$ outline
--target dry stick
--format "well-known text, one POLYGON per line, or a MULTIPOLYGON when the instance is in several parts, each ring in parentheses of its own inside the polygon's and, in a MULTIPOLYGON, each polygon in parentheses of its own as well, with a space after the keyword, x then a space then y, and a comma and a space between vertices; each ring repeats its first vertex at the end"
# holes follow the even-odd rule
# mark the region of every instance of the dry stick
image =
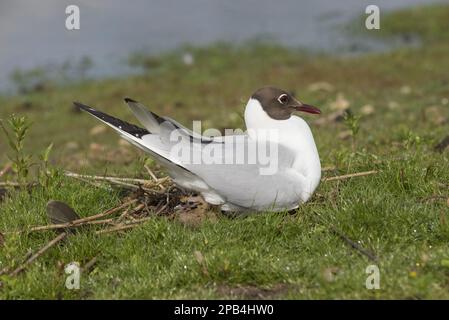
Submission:
POLYGON ((434 195, 430 196, 418 199, 421 201, 419 202, 428 202, 434 200, 445 200, 446 198, 446 196, 443 196, 434 195))
MULTIPOLYGON (((33 227, 29 229, 16 231, 5 232, 5 234, 18 234, 28 232, 47 231, 45 230, 62 229, 67 227, 55 228, 59 225, 44 225, 46 226, 41 226, 33 227)), ((89 225, 110 224, 114 222, 114 218, 109 218, 111 219, 107 219, 99 220, 89 221, 71 226, 71 228, 76 228, 88 225, 89 225)))
POLYGON ((110 183, 113 184, 119 185, 123 187, 132 189, 134 190, 139 188, 135 185, 126 183, 112 178, 113 177, 108 177, 108 179, 102 180, 90 178, 91 179, 77 176, 68 175, 68 177, 71 177, 77 179, 86 183, 88 183, 97 187, 99 187, 101 186, 97 184, 91 181, 91 180, 95 181, 105 181, 110 183))
POLYGON ((139 188, 139 186, 137 185, 124 182, 115 179, 111 179, 107 181, 121 186, 131 189, 136 190, 140 189, 139 188))
POLYGON ((96 235, 108 233, 124 230, 133 228, 137 226, 138 225, 120 225, 122 226, 118 226, 107 229, 99 230, 95 232, 96 235))
POLYGON ((125 212, 119 217, 117 221, 120 222, 125 218, 128 216, 136 213, 143 209, 145 206, 145 204, 139 204, 138 206, 131 210, 125 210, 125 212))
POLYGON ((40 249, 33 255, 29 258, 21 265, 12 272, 11 271, 10 276, 15 276, 26 269, 26 267, 30 265, 31 263, 42 255, 49 249, 57 243, 62 240, 67 236, 67 232, 63 232, 56 237, 50 241, 43 247, 40 249))
POLYGON ((378 171, 377 170, 373 170, 371 171, 361 172, 349 174, 338 176, 331 177, 325 178, 322 179, 322 182, 334 181, 339 180, 343 180, 348 179, 353 177, 357 177, 370 175, 378 173, 378 171))
POLYGON ((330 226, 331 231, 341 238, 344 241, 359 252, 367 257, 371 260, 375 262, 379 261, 378 260, 377 256, 373 254, 373 253, 362 247, 360 245, 349 238, 332 226, 330 226))
POLYGON ((71 172, 67 171, 63 174, 69 177, 80 178, 90 179, 102 181, 108 181, 117 183, 118 182, 127 182, 132 183, 147 184, 151 181, 143 179, 127 178, 117 177, 99 176, 95 176, 78 174, 71 172))
POLYGON ((110 219, 97 220, 89 221, 85 223, 79 224, 73 227, 77 227, 86 225, 90 225, 107 224, 115 222, 113 218, 108 218, 110 219))
POLYGON ((351 247, 367 257, 371 260, 375 262, 379 261, 378 260, 377 256, 361 246, 352 240, 337 229, 332 225, 331 224, 326 222, 318 213, 314 212, 319 221, 328 227, 332 233, 336 234, 341 239, 351 246, 351 247))
POLYGON ((94 182, 87 179, 81 178, 76 178, 79 180, 86 183, 98 188, 105 189, 103 190, 112 191, 111 186, 107 186, 107 187, 97 182, 94 182))
POLYGON ((36 182, 25 183, 11 182, 0 182, 0 187, 9 187, 13 188, 24 187, 32 187, 38 185, 38 183, 36 182))
POLYGON ((12 167, 11 163, 7 163, 4 167, 0 172, 0 177, 1 177, 9 172, 12 168, 12 167))
POLYGON ((166 209, 169 204, 167 201, 159 210, 158 209, 156 213, 155 211, 155 215, 159 215, 162 211, 166 209))
POLYGON ((158 179, 151 169, 146 165, 144 165, 144 167, 147 171, 149 175, 150 175, 153 180, 157 182, 158 180, 158 179))
POLYGON ((99 230, 94 233, 98 235, 108 233, 125 230, 133 228, 138 226, 138 225, 151 219, 151 217, 146 217, 137 220, 126 222, 124 223, 126 224, 119 225, 111 228, 99 230))
POLYGON ((127 217, 130 211, 129 207, 128 209, 127 209, 121 214, 117 220, 119 222, 120 222, 125 218, 127 217))
POLYGON ((151 169, 146 165, 144 165, 144 167, 148 173, 151 177, 156 183, 160 188, 161 190, 165 190, 165 187, 161 185, 162 182, 158 179, 151 169))
POLYGON ((95 256, 85 264, 81 269, 82 272, 85 273, 89 273, 92 268, 96 263, 98 259, 98 256, 95 256))
POLYGON ((138 199, 134 199, 129 201, 128 201, 117 207, 108 210, 102 213, 86 217, 87 218, 78 219, 68 223, 58 224, 53 224, 42 226, 33 227, 28 230, 30 231, 40 231, 45 230, 60 229, 79 226, 88 222, 99 219, 112 214, 124 208, 129 205, 133 204, 138 201, 138 199))
POLYGON ((321 170, 322 172, 331 171, 336 169, 336 166, 326 166, 328 167, 323 167, 321 170))
POLYGON ((18 187, 22 186, 22 184, 15 182, 0 182, 0 186, 3 187, 18 187))
POLYGON ((0 270, 0 276, 4 274, 8 273, 9 269, 8 267, 4 267, 4 268, 0 270))
MULTIPOLYGON (((65 172, 65 175, 82 181, 86 181, 83 179, 91 179, 97 181, 104 181, 130 189, 134 190, 138 190, 140 185, 148 185, 152 182, 148 180, 128 178, 112 177, 93 176, 85 175, 80 175, 75 173, 69 172, 65 172)), ((161 194, 157 190, 153 190, 145 187, 142 187, 143 191, 150 192, 161 194)))

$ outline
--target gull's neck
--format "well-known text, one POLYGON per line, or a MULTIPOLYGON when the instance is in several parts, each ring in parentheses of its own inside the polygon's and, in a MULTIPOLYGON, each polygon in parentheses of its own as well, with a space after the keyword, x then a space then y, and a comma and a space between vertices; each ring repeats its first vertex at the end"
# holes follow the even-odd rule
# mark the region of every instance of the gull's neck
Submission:
POLYGON ((258 100, 251 98, 248 102, 244 114, 246 126, 248 131, 255 130, 253 131, 262 130, 274 130, 278 132, 281 144, 288 143, 286 146, 295 149, 294 146, 306 144, 313 142, 313 146, 315 144, 308 125, 302 118, 292 115, 289 119, 283 120, 277 120, 272 118, 266 113, 258 100))

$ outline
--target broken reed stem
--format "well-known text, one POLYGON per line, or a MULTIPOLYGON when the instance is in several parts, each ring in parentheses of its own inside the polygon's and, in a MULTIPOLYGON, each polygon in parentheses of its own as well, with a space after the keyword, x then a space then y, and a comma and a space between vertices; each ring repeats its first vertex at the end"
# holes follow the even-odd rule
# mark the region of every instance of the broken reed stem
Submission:
POLYGON ((125 218, 128 216, 136 213, 143 209, 145 206, 145 204, 139 204, 138 206, 131 210, 125 210, 125 212, 116 220, 119 222, 120 222, 125 218))
POLYGON ((23 185, 24 184, 22 184, 15 182, 0 182, 0 186, 3 187, 19 187, 23 185))
POLYGON ((353 249, 357 251, 361 254, 365 256, 372 261, 377 262, 378 258, 375 254, 364 248, 360 245, 352 240, 348 237, 342 232, 340 231, 333 225, 321 217, 321 215, 316 212, 314 212, 314 217, 316 217, 318 222, 319 222, 328 227, 330 231, 336 235, 353 249))
POLYGON ((139 199, 133 199, 128 201, 117 207, 108 210, 102 213, 86 217, 87 218, 78 219, 68 223, 60 224, 54 224, 42 226, 33 227, 28 230, 29 232, 35 231, 39 231, 56 229, 60 229, 73 227, 77 227, 81 225, 88 224, 92 224, 105 223, 112 222, 108 220, 104 221, 98 222, 98 219, 112 214, 124 208, 137 202, 139 199), (96 222, 91 222, 96 219, 96 222))
MULTIPOLYGON (((57 227, 59 226, 66 225, 64 224, 51 224, 49 225, 32 227, 32 228, 25 230, 15 231, 5 232, 5 234, 18 234, 28 232, 46 231, 47 230, 59 229, 68 228, 66 227, 57 227)), ((96 220, 92 221, 88 221, 84 223, 80 223, 69 227, 74 228, 89 225, 110 224, 114 222, 114 218, 109 218, 111 219, 96 220)))
POLYGON ((370 170, 372 171, 361 172, 349 174, 338 176, 331 177, 325 178, 322 179, 322 182, 334 181, 339 180, 343 180, 348 179, 353 177, 357 177, 370 175, 378 173, 380 171, 374 170, 370 170))
POLYGON ((130 229, 138 226, 138 225, 143 223, 151 219, 151 217, 146 217, 144 218, 138 219, 133 221, 125 222, 124 224, 109 228, 96 231, 95 234, 100 235, 98 234, 102 234, 109 233, 119 231, 130 229))
POLYGON ((98 256, 95 256, 85 264, 81 269, 81 270, 84 274, 86 272, 88 273, 97 262, 98 258, 98 256))
POLYGON ((152 170, 146 165, 144 165, 144 167, 150 176, 156 183, 156 184, 161 190, 165 190, 165 188, 166 187, 162 186, 163 181, 164 183, 167 177, 164 178, 158 179, 152 170))
POLYGON ((110 191, 112 190, 111 186, 105 186, 97 182, 82 178, 76 178, 79 179, 81 181, 91 185, 97 188, 100 188, 104 190, 110 191))
POLYGON ((326 166, 328 167, 323 167, 321 170, 322 172, 331 171, 336 169, 336 166, 326 166))
POLYGON ((101 181, 108 181, 113 183, 122 182, 134 183, 143 184, 147 184, 151 182, 151 181, 143 179, 129 178, 114 177, 102 176, 95 176, 79 174, 67 171, 63 173, 65 174, 64 175, 68 177, 79 178, 96 180, 101 181))
POLYGON ((152 179, 157 182, 158 180, 158 179, 151 169, 146 165, 144 165, 144 169, 145 168, 152 179))
POLYGON ((113 177, 84 175, 66 171, 64 174, 65 176, 74 178, 82 181, 87 182, 86 180, 101 181, 109 182, 109 183, 133 190, 137 190, 141 189, 147 192, 160 193, 159 191, 147 188, 153 186, 159 186, 163 192, 166 189, 161 184, 169 180, 169 177, 165 177, 160 179, 158 179, 154 182, 150 180, 131 178, 113 177))
POLYGON ((0 182, 0 187, 8 187, 12 188, 27 187, 32 187, 38 185, 38 183, 36 182, 25 183, 11 182, 0 182))
POLYGON ((122 226, 111 227, 113 228, 99 230, 95 232, 96 235, 108 233, 125 230, 130 229, 136 227, 136 225, 120 225, 122 226))
POLYGON ((10 276, 15 276, 23 271, 35 260, 45 253, 45 252, 67 236, 67 232, 63 232, 56 237, 50 241, 43 247, 25 261, 25 262, 10 273, 10 276))
POLYGON ((138 185, 124 182, 121 181, 116 179, 111 179, 106 181, 108 181, 108 182, 125 187, 130 189, 137 190, 139 189, 139 187, 138 185))
POLYGON ((353 248, 370 259, 371 261, 375 262, 379 261, 376 255, 364 248, 357 243, 352 240, 332 226, 330 226, 331 231, 334 233, 353 248))
POLYGON ((6 174, 12 169, 12 165, 11 163, 7 163, 0 172, 0 178, 6 174))
POLYGON ((0 276, 4 274, 8 273, 9 269, 8 267, 4 267, 4 268, 0 270, 0 276))

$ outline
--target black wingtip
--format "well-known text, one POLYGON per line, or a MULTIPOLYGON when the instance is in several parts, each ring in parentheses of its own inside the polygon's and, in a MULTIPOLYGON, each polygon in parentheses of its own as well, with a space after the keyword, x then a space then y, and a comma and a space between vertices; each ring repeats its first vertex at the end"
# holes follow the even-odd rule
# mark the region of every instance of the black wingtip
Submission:
POLYGON ((76 107, 82 110, 87 111, 91 111, 92 109, 92 108, 79 102, 75 101, 74 100, 73 105, 76 107))
POLYGON ((129 102, 133 103, 137 103, 138 102, 128 97, 125 97, 124 100, 126 103, 131 103, 129 102))

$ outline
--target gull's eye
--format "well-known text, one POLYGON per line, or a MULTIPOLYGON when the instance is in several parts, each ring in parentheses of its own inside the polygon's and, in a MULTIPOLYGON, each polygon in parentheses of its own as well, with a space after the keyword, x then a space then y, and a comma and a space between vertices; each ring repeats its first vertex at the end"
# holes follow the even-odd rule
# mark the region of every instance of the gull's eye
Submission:
POLYGON ((283 94, 279 96, 277 100, 282 104, 284 104, 285 105, 288 101, 289 99, 287 94, 283 94))

